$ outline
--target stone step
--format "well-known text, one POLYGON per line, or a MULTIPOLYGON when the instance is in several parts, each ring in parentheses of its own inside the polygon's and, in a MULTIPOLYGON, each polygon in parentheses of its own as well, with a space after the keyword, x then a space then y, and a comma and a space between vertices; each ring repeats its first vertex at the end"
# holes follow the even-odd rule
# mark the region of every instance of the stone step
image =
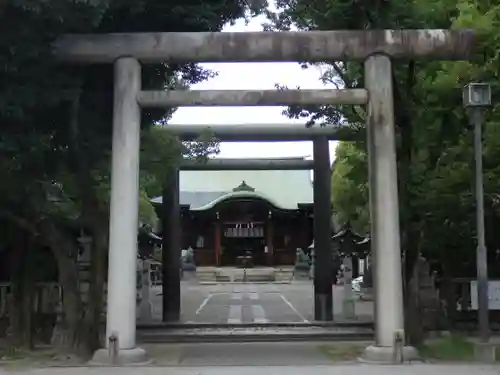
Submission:
POLYGON ((290 282, 294 276, 293 269, 288 270, 262 269, 247 269, 246 271, 242 269, 227 270, 223 269, 198 269, 196 272, 196 277, 199 282, 216 282, 220 283, 235 282, 290 282))
POLYGON ((231 282, 231 277, 228 275, 216 275, 215 277, 215 281, 218 282, 231 282))
POLYGON ((201 277, 197 277, 197 280, 200 282, 216 282, 216 278, 212 276, 203 276, 201 277))
POLYGON ((177 328, 169 329, 138 329, 138 340, 143 343, 198 342, 260 342, 283 341, 362 341, 373 340, 374 336, 373 329, 369 328, 353 327, 315 327, 239 327, 197 328, 191 328, 181 329, 177 328))
POLYGON ((216 270, 212 269, 197 269, 196 274, 196 278, 200 281, 216 281, 216 277, 217 273, 216 270))
POLYGON ((263 275, 256 274, 254 275, 250 274, 246 276, 246 281, 249 282, 263 282, 267 281, 271 282, 275 280, 274 274, 261 274, 263 275))
POLYGON ((276 271, 275 274, 275 281, 290 281, 293 279, 294 275, 294 274, 293 270, 285 271, 276 271))

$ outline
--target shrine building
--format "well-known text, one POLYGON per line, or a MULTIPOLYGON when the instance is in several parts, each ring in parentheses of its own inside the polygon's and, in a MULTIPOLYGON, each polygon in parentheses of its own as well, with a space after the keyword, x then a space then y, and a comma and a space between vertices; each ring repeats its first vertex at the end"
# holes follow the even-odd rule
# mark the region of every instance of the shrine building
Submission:
MULTIPOLYGON (((307 249, 313 239, 313 188, 310 170, 245 170, 203 171, 181 170, 179 178, 181 215, 181 245, 183 249, 193 248, 197 266, 235 266, 238 257, 251 255, 254 266, 267 266, 294 265, 297 248, 307 249)), ((157 197, 152 200, 153 204, 161 205, 162 197, 157 197)), ((278 160, 303 160, 303 158, 281 158, 278 160)))

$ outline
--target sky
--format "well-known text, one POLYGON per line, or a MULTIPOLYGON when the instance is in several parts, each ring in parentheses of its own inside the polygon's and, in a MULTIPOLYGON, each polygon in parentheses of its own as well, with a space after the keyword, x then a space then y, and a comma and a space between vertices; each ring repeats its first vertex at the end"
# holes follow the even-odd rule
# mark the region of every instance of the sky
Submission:
MULTIPOLYGON (((218 72, 218 76, 196 85, 190 87, 194 90, 251 90, 274 89, 277 83, 293 88, 298 86, 302 89, 322 89, 326 88, 319 79, 321 73, 318 68, 302 69, 298 63, 225 63, 209 64, 200 64, 207 69, 218 72)), ((232 124, 255 123, 305 123, 304 120, 292 120, 281 114, 285 107, 181 107, 175 112, 169 122, 171 124, 232 124)), ((304 142, 221 142, 220 147, 220 153, 218 157, 230 158, 287 157, 297 156, 311 158, 313 153, 311 141, 304 142)), ((252 19, 246 26, 244 19, 237 21, 235 25, 225 27, 223 31, 229 32, 259 31, 263 30, 261 24, 267 21, 263 15, 252 19)), ((330 157, 333 162, 337 142, 330 140, 330 157)))

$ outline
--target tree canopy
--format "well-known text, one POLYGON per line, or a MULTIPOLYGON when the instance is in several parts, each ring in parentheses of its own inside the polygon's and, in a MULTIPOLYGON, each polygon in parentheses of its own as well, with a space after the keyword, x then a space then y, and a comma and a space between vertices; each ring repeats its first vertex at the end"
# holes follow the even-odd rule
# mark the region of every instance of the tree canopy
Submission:
MULTIPOLYGON (((494 98, 498 90, 498 31, 499 7, 483 1, 463 0, 458 2, 427 0, 410 0, 398 2, 379 2, 371 3, 336 0, 332 2, 319 1, 309 2, 283 0, 277 3, 283 10, 272 16, 274 28, 286 29, 293 25, 306 30, 324 29, 405 28, 471 28, 478 34, 477 54, 470 62, 394 62, 394 91, 395 103, 402 217, 402 223, 418 227, 428 248, 449 247, 452 243, 467 248, 474 248, 473 156, 471 127, 466 113, 462 106, 462 86, 471 81, 491 82, 494 98)), ((337 149, 333 172, 332 194, 334 206, 343 220, 355 222, 365 233, 369 231, 367 168, 366 146, 361 132, 356 143, 341 142, 337 149)), ((496 216, 498 141, 498 104, 486 116, 484 154, 486 194, 489 219, 496 216)), ((303 116, 308 116, 327 126, 345 126, 357 131, 365 121, 365 112, 357 108, 343 106, 289 109, 288 114, 293 117, 300 111, 303 116), (334 121, 333 112, 339 118, 334 121)), ((331 62, 322 79, 327 83, 350 87, 363 87, 363 71, 357 62, 331 62)))
MULTIPOLYGON (((151 0, 7 0, 0 3, 0 80, 2 87, 0 95, 0 177, 3 182, 0 187, 0 218, 4 228, 10 228, 0 236, 0 245, 17 254, 13 259, 12 269, 26 270, 34 255, 24 239, 29 237, 32 244, 51 249, 56 259, 60 282, 65 289, 63 326, 67 327, 60 346, 71 350, 83 347, 90 351, 98 345, 97 334, 102 306, 107 250, 113 86, 113 64, 84 66, 61 64, 54 60, 51 46, 58 36, 67 33, 164 32, 220 31, 225 24, 260 12, 266 5, 264 1, 247 2, 243 0, 196 0, 192 2, 151 0), (92 256, 90 298, 88 306, 81 300, 78 275, 78 238, 83 232, 91 238, 92 256)), ((140 183, 141 193, 138 198, 141 222, 151 225, 156 219, 149 198, 160 193, 161 185, 172 169, 183 157, 202 158, 217 151, 219 145, 206 136, 197 142, 181 143, 162 128, 176 108, 165 110, 143 110, 140 183)), ((185 89, 216 74, 193 64, 165 64, 143 65, 142 73, 143 89, 185 89)), ((30 276, 33 283, 34 274, 22 271, 11 281, 27 286, 26 275, 30 276)), ((18 301, 29 295, 29 287, 14 288, 18 301)))
MULTIPOLYGON (((294 26, 303 30, 323 30, 332 29, 471 28, 479 36, 476 52, 472 60, 464 62, 414 61, 393 61, 393 77, 398 163, 400 214, 403 253, 405 261, 404 271, 407 290, 414 273, 415 260, 422 255, 432 262, 433 268, 446 277, 475 277, 475 235, 474 164, 472 131, 466 112, 462 106, 462 87, 470 81, 488 82, 492 85, 493 99, 498 95, 499 37, 500 5, 481 0, 416 0, 392 1, 312 0, 278 0, 280 11, 269 15, 272 21, 269 27, 283 30, 294 26)), ((356 142, 341 142, 338 147, 332 173, 332 192, 333 206, 342 221, 350 221, 358 231, 369 232, 367 151, 364 136, 366 115, 363 109, 350 106, 327 106, 323 107, 289 108, 287 114, 292 117, 306 117, 323 126, 338 126, 358 137, 356 142)), ((499 153, 499 105, 495 104, 486 114, 484 137, 485 194, 487 237, 491 275, 498 275, 498 237, 494 228, 498 225, 499 153)), ((363 67, 357 62, 325 62, 326 67, 322 79, 326 84, 345 88, 363 87, 363 67)))

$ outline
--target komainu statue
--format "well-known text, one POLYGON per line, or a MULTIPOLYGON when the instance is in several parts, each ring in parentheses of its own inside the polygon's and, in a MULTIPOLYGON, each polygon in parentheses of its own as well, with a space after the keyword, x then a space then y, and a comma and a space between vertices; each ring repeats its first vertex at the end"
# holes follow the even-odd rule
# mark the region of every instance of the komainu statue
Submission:
POLYGON ((183 271, 195 271, 196 269, 196 265, 194 255, 194 250, 190 247, 187 249, 182 250, 181 255, 181 267, 183 271))
POLYGON ((309 271, 310 266, 311 262, 310 258, 301 248, 297 248, 296 251, 296 259, 294 269, 296 271, 301 271, 305 272, 309 271))

